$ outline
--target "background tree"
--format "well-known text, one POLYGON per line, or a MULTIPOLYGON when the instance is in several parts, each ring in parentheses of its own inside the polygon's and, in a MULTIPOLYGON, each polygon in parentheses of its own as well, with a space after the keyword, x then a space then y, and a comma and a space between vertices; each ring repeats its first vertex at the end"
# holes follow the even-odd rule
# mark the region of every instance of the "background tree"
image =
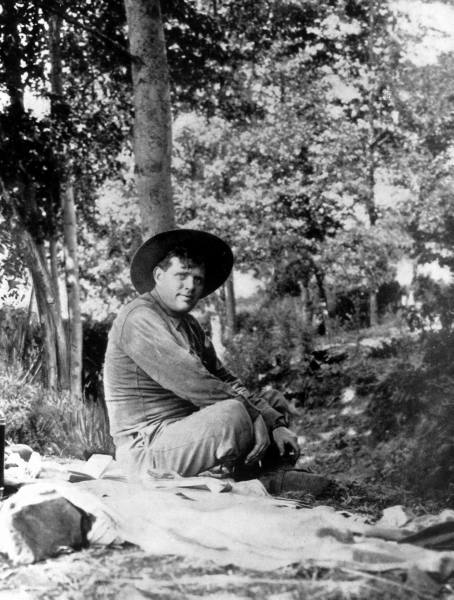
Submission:
MULTIPOLYGON (((423 119, 430 83, 423 88, 424 77, 436 78, 437 69, 411 70, 403 61, 388 3, 373 6, 360 1, 336 3, 263 2, 238 4, 227 0, 209 3, 176 0, 163 5, 162 30, 155 19, 156 51, 164 62, 166 49, 169 74, 159 78, 165 85, 153 98, 168 103, 169 91, 175 117, 173 173, 177 224, 208 228, 226 237, 234 246, 239 270, 253 269, 266 282, 292 271, 298 272, 300 307, 322 304, 347 282, 360 282, 371 291, 393 275, 393 264, 409 246, 398 236, 403 221, 378 199, 378 186, 384 179, 411 191, 412 200, 400 209, 422 219, 412 221, 412 234, 421 236, 428 223, 424 215, 425 199, 439 197, 442 191, 429 192, 429 177, 447 158, 450 145, 432 154, 449 124, 448 103, 434 107, 434 117, 423 119), (412 80, 421 78, 421 89, 407 102, 412 80), (339 281, 346 259, 352 267, 346 280, 339 281), (374 251, 376 239, 385 245, 387 252, 374 251), (429 131, 433 124, 438 133, 430 138, 429 131), (398 223, 387 236, 391 221, 398 223)), ((78 219, 78 253, 83 310, 111 313, 132 293, 127 274, 129 256, 140 242, 139 217, 130 209, 140 196, 130 173, 132 107, 131 78, 132 64, 137 74, 146 64, 132 59, 125 40, 126 15, 124 2, 67 2, 51 0, 34 3, 23 1, 15 5, 14 19, 2 19, 2 61, 11 66, 19 54, 21 63, 4 71, 3 91, 17 89, 17 68, 21 87, 52 101, 51 113, 38 118, 24 110, 24 125, 19 136, 13 114, 3 110, 2 170, 4 174, 3 214, 10 219, 7 199, 17 202, 23 164, 36 192, 20 205, 31 237, 41 246, 51 295, 47 295, 59 315, 56 279, 62 278, 64 242, 61 197, 71 180, 78 219), (52 85, 47 67, 54 48, 60 49, 62 94, 52 85), (49 47, 49 33, 42 23, 55 23, 60 20, 60 42, 49 47), (7 35, 14 20, 18 35, 7 35), (118 207, 116 216, 108 211, 108 203, 118 207), (104 204, 95 202, 96 195, 105 195, 104 204)), ((155 176, 170 194, 165 169, 155 176)), ((418 251, 421 258, 431 249, 421 238, 418 251)), ((447 208, 440 201, 440 222, 446 223, 447 208)), ((11 233, 5 225, 2 238, 8 244, 11 233)), ((439 255, 445 253, 447 240, 440 240, 439 255)), ((447 200, 450 181, 446 176, 444 196, 447 200)), ((57 334, 48 323, 55 348, 57 334)), ((427 228, 427 240, 435 228, 427 228)), ((164 153, 169 162, 170 145, 164 153)), ((162 124, 169 121, 164 110, 162 124)))
MULTIPOLYGON (((93 64, 90 71, 83 67, 90 54, 90 37, 83 25, 75 33, 67 27, 67 21, 57 22, 63 6, 58 2, 34 3, 24 2, 7 4, 1 20, 1 59, 5 66, 0 84, 8 93, 11 107, 3 109, 1 126, 4 134, 0 151, 3 177, 2 201, 6 227, 13 225, 22 255, 32 275, 45 333, 49 384, 52 389, 69 385, 67 345, 58 295, 58 247, 62 240, 62 197, 71 198, 76 185, 80 201, 85 200, 92 195, 94 187, 116 161, 114 145, 119 139, 118 132, 121 127, 121 110, 110 120, 111 126, 103 129, 97 119, 107 109, 105 88, 93 87, 93 64), (39 118, 24 110, 24 93, 26 89, 50 99, 52 108, 50 113, 39 118), (107 143, 111 143, 112 154, 106 151, 107 143), (50 22, 48 35, 45 26, 46 22, 50 22), (49 59, 52 66, 48 81, 49 59), (63 80, 61 74, 72 73, 63 80), (72 165, 71 172, 67 170, 68 163, 72 165), (82 78, 75 80, 79 72, 82 78), (88 89, 83 85, 89 81, 88 89)), ((77 353, 80 358, 80 324, 73 329, 78 332, 77 353)), ((88 218, 91 202, 81 203, 88 218)), ((69 280, 70 286, 78 284, 74 272, 69 280)), ((70 11, 65 18, 78 23, 70 11)), ((76 264, 74 253, 70 261, 73 268, 76 264)), ((72 4, 72 10, 76 12, 81 6, 72 4)), ((78 359, 72 363, 78 369, 78 359)), ((77 291, 71 298, 77 299, 77 291)))
POLYGON ((3 158, 2 197, 8 226, 12 225, 19 251, 24 258, 32 276, 41 317, 44 323, 46 356, 48 367, 48 382, 51 389, 67 385, 67 347, 61 316, 55 294, 56 285, 52 280, 50 269, 46 260, 43 230, 46 225, 39 207, 42 200, 49 206, 45 193, 46 177, 51 178, 56 168, 46 144, 47 132, 24 110, 24 98, 25 76, 41 76, 40 68, 33 66, 28 73, 22 65, 41 41, 42 27, 38 12, 25 4, 8 2, 4 6, 2 23, 3 27, 1 39, 4 69, 2 82, 8 91, 9 105, 3 114, 2 125, 3 138, 2 151, 3 158), (29 34, 24 43, 21 38, 24 16, 28 18, 26 27, 29 34))
POLYGON ((132 57, 132 70, 135 117, 134 126, 134 148, 137 194, 141 209, 142 227, 146 235, 152 235, 174 227, 175 223, 170 176, 171 150, 171 125, 169 80, 166 51, 160 4, 160 0, 126 0, 125 4, 128 22, 129 44, 132 57))

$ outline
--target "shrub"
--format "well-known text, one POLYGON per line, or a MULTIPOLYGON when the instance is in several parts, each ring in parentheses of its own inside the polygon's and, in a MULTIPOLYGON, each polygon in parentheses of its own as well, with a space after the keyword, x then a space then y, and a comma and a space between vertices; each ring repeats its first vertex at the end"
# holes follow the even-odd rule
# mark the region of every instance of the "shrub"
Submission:
POLYGON ((308 408, 312 408, 329 405, 338 398, 341 391, 351 380, 342 363, 346 357, 346 353, 337 351, 315 350, 313 342, 315 332, 300 323, 299 311, 294 298, 275 299, 272 305, 259 306, 254 311, 239 313, 239 332, 231 342, 226 343, 228 354, 226 360, 229 367, 245 384, 250 390, 257 390, 269 384, 283 392, 287 397, 308 408))
POLYGON ((376 385, 370 400, 368 410, 370 417, 373 436, 375 440, 386 440, 393 436, 398 435, 404 430, 408 433, 417 423, 423 406, 422 391, 425 385, 425 377, 424 372, 404 362, 394 361, 392 368, 376 385))
POLYGON ((450 398, 438 398, 436 403, 432 404, 429 410, 425 410, 415 430, 414 437, 417 441, 411 454, 405 464, 405 472, 409 486, 417 490, 423 496, 438 496, 441 492, 449 495, 454 500, 454 403, 451 398, 454 390, 454 380, 449 381, 450 398))
POLYGON ((106 452, 111 453, 113 449, 104 408, 99 404, 81 404, 75 408, 70 402, 68 395, 54 395, 38 384, 30 384, 24 381, 24 373, 20 369, 4 368, 0 372, 0 411, 5 415, 6 425, 6 437, 11 442, 28 444, 36 451, 47 454, 69 454, 73 456, 82 457, 94 452, 106 452))
POLYGON ((387 370, 378 381, 369 401, 369 416, 373 437, 378 444, 374 451, 376 463, 382 464, 382 472, 393 480, 426 497, 454 496, 454 401, 454 335, 444 330, 438 332, 432 332, 412 342, 412 351, 405 345, 397 359, 388 362, 387 370))
POLYGON ((112 439, 109 432, 109 424, 106 410, 103 404, 99 402, 81 403, 77 407, 72 406, 69 410, 65 411, 65 428, 67 432, 67 441, 65 449, 65 453, 80 457, 87 459, 91 454, 98 453, 110 454, 113 456, 115 451, 112 439))
POLYGON ((19 360, 25 368, 30 370, 39 365, 40 361, 40 354, 41 340, 40 327, 36 315, 23 308, 18 308, 8 305, 4 305, 0 310, 0 355, 2 362, 13 367, 19 360))
POLYGON ((312 346, 312 333, 306 328, 298 324, 298 318, 292 298, 279 300, 272 305, 259 307, 255 312, 239 314, 239 331, 232 340, 226 343, 228 353, 225 361, 229 367, 244 383, 249 389, 257 389, 270 380, 278 381, 280 378, 284 378, 296 363, 301 367, 305 359, 309 356, 312 346))

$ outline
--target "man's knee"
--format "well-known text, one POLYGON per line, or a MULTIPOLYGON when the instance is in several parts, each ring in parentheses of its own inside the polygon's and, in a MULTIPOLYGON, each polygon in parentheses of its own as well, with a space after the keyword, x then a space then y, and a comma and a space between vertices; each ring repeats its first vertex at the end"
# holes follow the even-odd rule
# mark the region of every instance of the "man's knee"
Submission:
POLYGON ((218 426, 219 429, 216 453, 217 459, 222 462, 228 459, 234 461, 245 455, 249 451, 253 441, 253 428, 252 421, 244 405, 241 401, 234 399, 230 399, 219 403, 218 407, 220 412, 218 426))

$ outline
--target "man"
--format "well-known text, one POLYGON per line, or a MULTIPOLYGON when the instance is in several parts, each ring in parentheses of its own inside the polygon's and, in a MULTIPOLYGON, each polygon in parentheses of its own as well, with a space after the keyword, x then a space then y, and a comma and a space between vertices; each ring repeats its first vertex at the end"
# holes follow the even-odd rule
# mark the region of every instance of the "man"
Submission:
MULTIPOLYGON (((183 476, 193 476, 220 466, 242 478, 259 474, 261 461, 267 458, 272 447, 282 456, 287 452, 297 458, 299 451, 296 435, 287 427, 281 403, 250 394, 235 377, 219 361, 212 345, 195 318, 189 314, 199 301, 219 287, 229 276, 233 263, 233 255, 228 245, 218 237, 202 231, 183 229, 161 233, 146 241, 134 255, 131 266, 132 282, 140 295, 121 310, 112 327, 109 337, 104 370, 105 392, 111 430, 119 460, 132 472, 145 477, 148 470, 173 471, 183 476)), ((278 486, 268 483, 267 488, 282 492, 283 475, 278 486)))

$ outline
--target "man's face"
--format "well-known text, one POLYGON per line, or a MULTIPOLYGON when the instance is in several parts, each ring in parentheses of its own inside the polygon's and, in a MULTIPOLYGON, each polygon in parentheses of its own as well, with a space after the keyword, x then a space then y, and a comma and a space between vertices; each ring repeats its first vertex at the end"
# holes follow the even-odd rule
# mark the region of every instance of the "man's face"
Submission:
POLYGON ((203 266, 190 265, 176 257, 171 257, 170 264, 166 270, 157 266, 154 272, 155 282, 155 289, 160 298, 172 314, 183 314, 188 312, 194 308, 204 291, 205 274, 203 266))

